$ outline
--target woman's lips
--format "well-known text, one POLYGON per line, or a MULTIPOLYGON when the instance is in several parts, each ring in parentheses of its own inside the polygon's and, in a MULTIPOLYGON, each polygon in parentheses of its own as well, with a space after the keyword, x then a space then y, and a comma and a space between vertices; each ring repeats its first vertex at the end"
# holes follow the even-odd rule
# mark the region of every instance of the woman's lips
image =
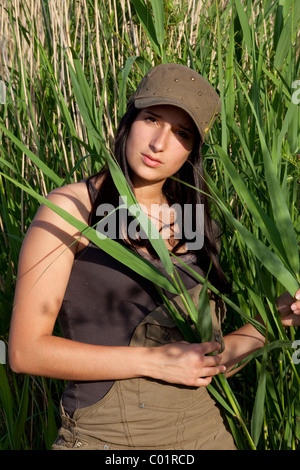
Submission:
POLYGON ((150 156, 146 154, 142 154, 142 159, 145 165, 152 167, 156 167, 162 164, 162 162, 161 161, 150 156))

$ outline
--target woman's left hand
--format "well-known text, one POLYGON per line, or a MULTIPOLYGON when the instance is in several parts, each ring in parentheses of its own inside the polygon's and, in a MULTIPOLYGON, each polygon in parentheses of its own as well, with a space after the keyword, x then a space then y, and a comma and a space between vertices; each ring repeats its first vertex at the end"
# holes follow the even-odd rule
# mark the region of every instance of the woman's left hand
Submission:
POLYGON ((287 292, 281 295, 276 301, 277 308, 281 317, 281 321, 284 327, 291 327, 300 326, 300 287, 296 293, 294 298, 287 292))

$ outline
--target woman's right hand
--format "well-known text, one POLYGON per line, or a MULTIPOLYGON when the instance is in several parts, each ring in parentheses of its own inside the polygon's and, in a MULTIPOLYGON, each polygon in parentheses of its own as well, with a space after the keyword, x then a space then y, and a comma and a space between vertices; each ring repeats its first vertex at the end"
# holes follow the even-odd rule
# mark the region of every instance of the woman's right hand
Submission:
POLYGON ((221 348, 220 344, 216 342, 194 343, 183 342, 178 342, 170 343, 159 347, 149 348, 148 352, 150 361, 150 369, 144 374, 159 380, 189 386, 193 386, 197 387, 209 385, 213 376, 225 372, 226 367, 220 364, 222 358, 221 354, 210 355, 210 353, 216 352, 221 348))

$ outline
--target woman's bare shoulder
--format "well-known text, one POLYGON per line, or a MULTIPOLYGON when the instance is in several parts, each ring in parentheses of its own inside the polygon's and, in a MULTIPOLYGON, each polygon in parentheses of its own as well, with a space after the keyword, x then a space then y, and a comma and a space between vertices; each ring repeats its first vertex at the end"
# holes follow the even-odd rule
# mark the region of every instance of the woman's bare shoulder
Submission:
MULTIPOLYGON (((85 224, 89 225, 92 206, 88 185, 86 180, 69 184, 54 189, 47 195, 47 199, 66 211, 66 212, 85 224)), ((44 206, 45 207, 40 208, 42 218, 48 220, 51 218, 53 223, 60 226, 67 235, 72 235, 80 238, 76 246, 76 250, 77 252, 84 248, 89 242, 87 238, 81 235, 80 231, 74 231, 74 227, 64 221, 50 209, 44 206)), ((94 191, 98 191, 101 185, 103 180, 102 176, 95 178, 91 178, 91 183, 94 187, 94 191)))
MULTIPOLYGON (((48 194, 47 199, 57 203, 61 207, 69 210, 72 215, 77 216, 83 217, 86 222, 88 221, 88 218, 92 208, 92 204, 91 201, 88 187, 87 182, 84 180, 79 182, 68 184, 64 186, 56 188, 48 194)), ((95 190, 98 191, 103 181, 103 177, 101 177, 96 179, 96 180, 92 178, 91 181, 94 186, 95 190)))
POLYGON ((91 208, 91 202, 89 196, 87 185, 85 181, 80 181, 82 182, 73 183, 53 189, 47 196, 46 198, 60 207, 68 211, 71 215, 76 216, 80 215, 80 218, 87 221, 91 208))
MULTIPOLYGON (((35 245, 37 239, 44 242, 42 244, 49 252, 56 245, 62 243, 67 246, 71 245, 75 239, 80 240, 73 246, 72 251, 77 251, 83 248, 89 242, 81 234, 77 228, 65 218, 58 214, 53 208, 49 207, 45 201, 39 208, 27 231, 25 239, 25 246, 30 248, 32 240, 35 245)), ((91 204, 86 183, 84 181, 76 183, 68 184, 64 186, 53 189, 45 198, 81 222, 88 225, 89 221, 89 216, 91 209, 91 204)))

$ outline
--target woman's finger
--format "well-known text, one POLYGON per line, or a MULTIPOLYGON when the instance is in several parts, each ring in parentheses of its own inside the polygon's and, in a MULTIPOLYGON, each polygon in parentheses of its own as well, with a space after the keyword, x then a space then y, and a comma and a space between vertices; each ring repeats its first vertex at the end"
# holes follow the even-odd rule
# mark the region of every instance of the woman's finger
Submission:
POLYGON ((201 350, 202 354, 206 355, 219 350, 221 347, 220 343, 219 343, 215 341, 211 341, 213 342, 208 342, 200 343, 201 347, 201 350))

